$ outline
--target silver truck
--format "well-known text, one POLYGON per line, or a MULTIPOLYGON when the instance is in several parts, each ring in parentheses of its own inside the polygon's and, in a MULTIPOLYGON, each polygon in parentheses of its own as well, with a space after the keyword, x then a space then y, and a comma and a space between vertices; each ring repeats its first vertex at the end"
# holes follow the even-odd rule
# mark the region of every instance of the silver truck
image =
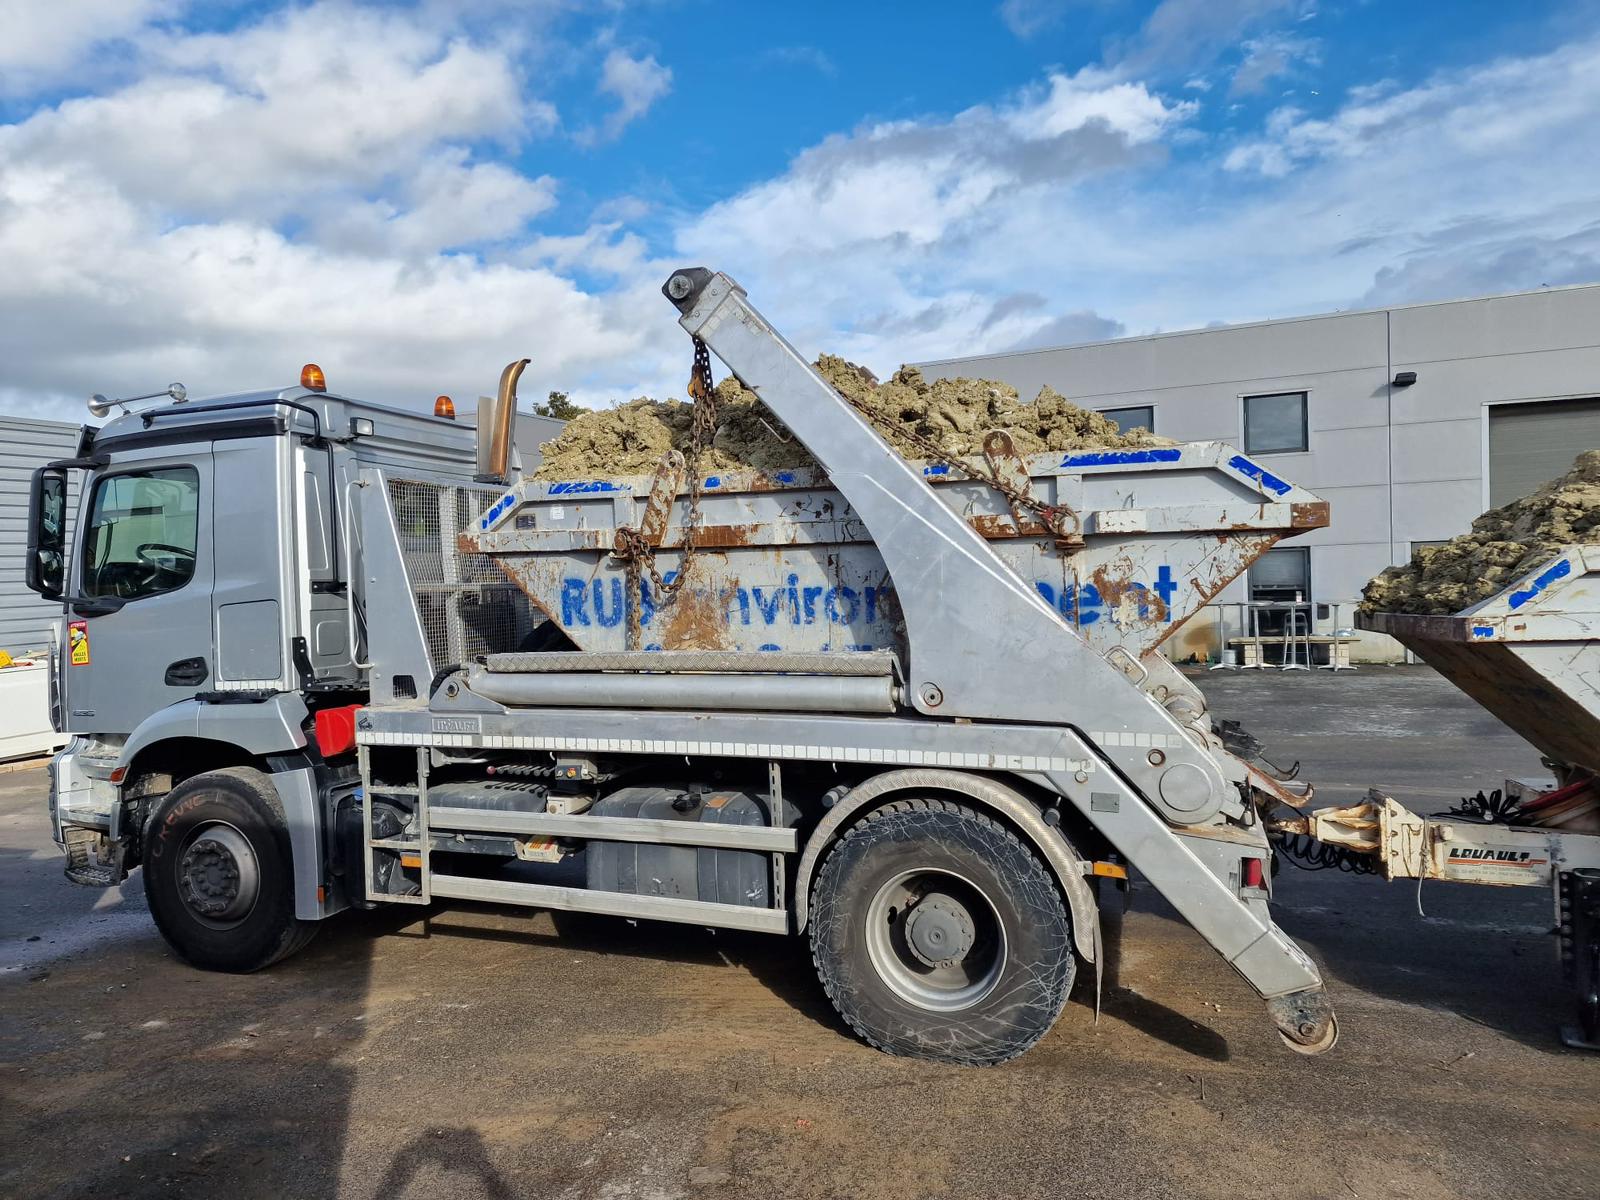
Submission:
POLYGON ((1315 965, 1273 922, 1267 810, 1311 796, 1251 757, 1251 739, 1212 720, 1203 696, 1158 650, 1163 639, 1280 538, 1327 524, 1327 504, 1221 444, 1024 457, 996 430, 982 460, 907 462, 775 332, 725 274, 677 271, 663 289, 700 352, 714 352, 813 455, 821 470, 719 478, 669 454, 652 477, 548 482, 517 479, 508 439, 520 363, 510 366, 473 430, 302 386, 131 411, 84 435, 77 457, 42 468, 34 481, 28 583, 65 606, 52 690, 55 723, 73 739, 52 764, 51 814, 72 880, 108 887, 140 865, 153 917, 175 951, 197 967, 252 972, 291 954, 345 907, 480 901, 807 936, 824 989, 862 1038, 890 1052, 963 1063, 997 1063, 1025 1051, 1052 1025, 1080 973, 1104 966, 1100 890, 1140 873, 1258 993, 1286 1046, 1306 1054, 1330 1048, 1338 1028, 1315 965), (65 512, 68 472, 84 473, 77 519, 65 512))

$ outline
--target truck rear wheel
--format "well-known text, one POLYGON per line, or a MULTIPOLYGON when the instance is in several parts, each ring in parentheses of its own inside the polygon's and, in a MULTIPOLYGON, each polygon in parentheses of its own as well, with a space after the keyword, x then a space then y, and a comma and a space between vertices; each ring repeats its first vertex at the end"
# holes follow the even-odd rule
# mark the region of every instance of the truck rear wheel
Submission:
POLYGON ((893 1054, 971 1065, 1000 1064, 1026 1051, 1048 1031, 1064 1005, 1076 973, 1068 912, 1055 882, 1039 859, 1007 828, 971 808, 937 798, 897 800, 867 815, 843 834, 825 858, 815 884, 810 929, 813 956, 822 985, 843 1017, 868 1043, 893 1054))
POLYGON ((295 918, 291 848, 282 806, 268 776, 252 768, 231 768, 194 776, 170 792, 156 807, 145 827, 143 865, 146 896, 156 924, 172 948, 192 966, 241 973, 259 970, 304 947, 320 924, 295 918))

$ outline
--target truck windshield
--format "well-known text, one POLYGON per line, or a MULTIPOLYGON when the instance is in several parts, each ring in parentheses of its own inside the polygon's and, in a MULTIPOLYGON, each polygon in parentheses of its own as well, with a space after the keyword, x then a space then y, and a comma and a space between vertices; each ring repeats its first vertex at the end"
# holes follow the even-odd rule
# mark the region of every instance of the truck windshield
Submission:
POLYGON ((84 545, 83 594, 90 597, 113 595, 129 601, 182 587, 194 575, 197 543, 198 473, 194 468, 177 466, 105 476, 95 484, 84 545))

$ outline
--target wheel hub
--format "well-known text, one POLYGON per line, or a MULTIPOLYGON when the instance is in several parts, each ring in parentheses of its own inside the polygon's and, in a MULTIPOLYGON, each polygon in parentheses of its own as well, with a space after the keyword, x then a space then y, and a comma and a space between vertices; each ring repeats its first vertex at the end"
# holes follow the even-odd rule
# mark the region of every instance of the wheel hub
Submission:
POLYGON ((259 892, 259 870, 254 852, 246 838, 231 826, 218 824, 204 827, 191 838, 179 861, 179 883, 183 900, 193 912, 211 922, 231 923, 241 920, 253 909, 259 892))
POLYGON ((960 902, 951 897, 935 894, 926 897, 907 914, 905 932, 906 944, 916 958, 926 966, 934 968, 952 967, 959 963, 971 949, 976 937, 971 916, 960 902))
POLYGON ((928 1012, 957 1012, 979 1003, 999 985, 1007 964, 1006 936, 995 904, 974 882, 946 868, 905 869, 883 882, 865 909, 865 949, 878 978, 903 1001, 928 1012))

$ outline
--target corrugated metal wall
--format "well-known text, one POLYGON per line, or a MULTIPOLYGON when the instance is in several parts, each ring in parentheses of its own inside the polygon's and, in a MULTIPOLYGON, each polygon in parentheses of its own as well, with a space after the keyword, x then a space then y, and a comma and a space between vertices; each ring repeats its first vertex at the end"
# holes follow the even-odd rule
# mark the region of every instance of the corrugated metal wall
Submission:
MULTIPOLYGON (((78 443, 79 425, 0 416, 0 648, 11 653, 41 649, 47 644, 51 622, 61 616, 61 605, 45 602, 23 586, 23 567, 26 545, 29 487, 33 469, 47 462, 73 456, 78 443)), ((76 511, 78 471, 70 473, 69 513, 76 511)))

